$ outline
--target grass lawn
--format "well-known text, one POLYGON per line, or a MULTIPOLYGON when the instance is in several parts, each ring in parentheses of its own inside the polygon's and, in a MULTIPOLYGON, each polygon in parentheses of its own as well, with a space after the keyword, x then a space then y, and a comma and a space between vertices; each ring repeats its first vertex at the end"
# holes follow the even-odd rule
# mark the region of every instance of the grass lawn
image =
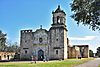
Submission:
POLYGON ((66 59, 68 60, 58 61, 54 61, 42 62, 38 62, 35 64, 33 63, 32 65, 31 62, 3 62, 1 63, 0 61, 0 67, 72 67, 76 65, 84 63, 92 59, 66 59))

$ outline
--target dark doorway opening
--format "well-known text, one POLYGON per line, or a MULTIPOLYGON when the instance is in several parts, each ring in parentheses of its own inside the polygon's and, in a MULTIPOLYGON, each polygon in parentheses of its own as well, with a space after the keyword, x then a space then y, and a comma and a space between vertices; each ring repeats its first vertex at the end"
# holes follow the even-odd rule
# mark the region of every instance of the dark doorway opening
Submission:
POLYGON ((9 60, 9 55, 7 55, 7 59, 9 60))
POLYGON ((84 47, 81 47, 80 52, 82 58, 84 58, 84 47))
POLYGON ((0 55, 0 59, 1 61, 1 57, 0 55))
POLYGON ((39 61, 43 61, 44 57, 44 51, 43 50, 39 50, 38 53, 38 59, 39 61))

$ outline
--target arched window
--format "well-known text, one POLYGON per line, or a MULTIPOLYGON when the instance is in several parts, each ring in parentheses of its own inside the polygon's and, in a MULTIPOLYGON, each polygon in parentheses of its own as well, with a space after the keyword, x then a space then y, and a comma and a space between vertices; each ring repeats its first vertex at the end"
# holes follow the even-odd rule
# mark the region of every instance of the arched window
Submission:
POLYGON ((6 58, 6 55, 4 55, 4 58, 6 58))
POLYGON ((25 54, 27 54, 27 50, 25 50, 25 54))
POLYGON ((57 23, 60 23, 60 18, 61 17, 57 16, 57 23))
POLYGON ((58 50, 56 50, 56 54, 58 54, 58 50))
POLYGON ((55 40, 58 41, 58 39, 55 40))
POLYGON ((41 38, 39 38, 39 42, 42 43, 43 39, 41 38))

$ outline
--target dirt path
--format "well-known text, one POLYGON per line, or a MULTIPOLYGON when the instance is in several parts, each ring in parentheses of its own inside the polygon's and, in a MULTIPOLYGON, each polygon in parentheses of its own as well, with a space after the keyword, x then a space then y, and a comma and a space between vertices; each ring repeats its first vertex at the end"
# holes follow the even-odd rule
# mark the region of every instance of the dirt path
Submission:
POLYGON ((100 58, 96 58, 95 60, 92 60, 86 63, 85 63, 74 67, 98 67, 100 64, 100 58))

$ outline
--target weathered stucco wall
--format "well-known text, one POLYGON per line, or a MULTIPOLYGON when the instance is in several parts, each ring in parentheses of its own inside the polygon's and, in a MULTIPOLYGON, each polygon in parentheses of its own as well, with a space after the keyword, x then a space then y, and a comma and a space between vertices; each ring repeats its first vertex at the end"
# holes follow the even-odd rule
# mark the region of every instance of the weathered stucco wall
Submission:
POLYGON ((77 57, 88 58, 89 56, 89 46, 87 45, 75 45, 72 47, 68 47, 68 58, 79 58, 77 57), (76 47, 78 48, 75 48, 76 47))

